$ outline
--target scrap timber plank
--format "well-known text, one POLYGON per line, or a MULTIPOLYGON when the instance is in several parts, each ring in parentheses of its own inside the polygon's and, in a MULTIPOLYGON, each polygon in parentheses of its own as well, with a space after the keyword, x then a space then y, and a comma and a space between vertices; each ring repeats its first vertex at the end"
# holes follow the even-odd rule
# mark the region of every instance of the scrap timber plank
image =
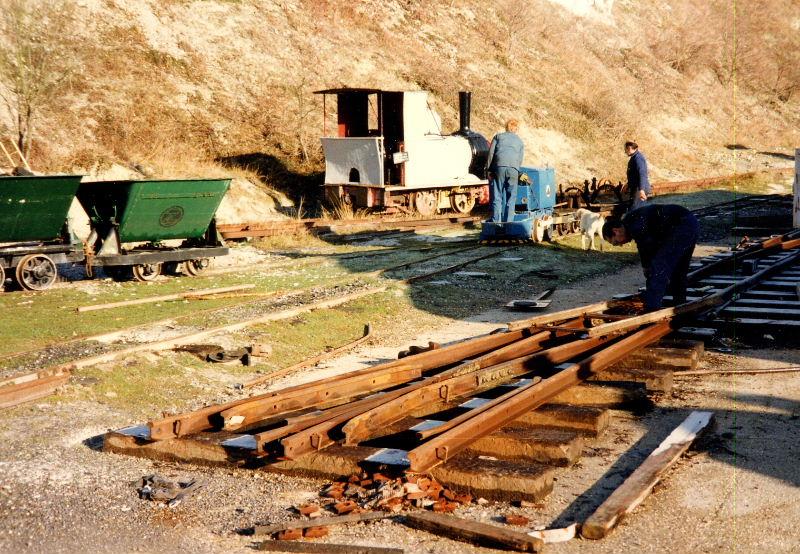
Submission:
POLYGON ((341 544, 306 542, 297 542, 282 540, 268 540, 260 543, 258 550, 265 551, 295 553, 310 554, 402 554, 406 551, 401 548, 379 547, 364 545, 341 544))
POLYGON ((543 549, 544 543, 541 539, 535 538, 523 533, 485 523, 429 512, 411 512, 405 515, 405 523, 412 527, 436 534, 442 534, 457 540, 474 543, 487 547, 507 549, 524 552, 539 552, 543 549))
POLYGON ((109 309, 151 303, 188 299, 251 289, 255 288, 255 284, 245 284, 232 286, 216 288, 193 290, 178 293, 110 303, 81 306, 76 308, 77 312, 81 313, 98 310, 109 309))
POLYGON ((351 514, 329 517, 309 519, 299 519, 286 522, 267 525, 256 525, 253 530, 253 536, 265 536, 285 530, 296 529, 305 529, 311 527, 338 525, 342 524, 385 519, 395 517, 396 514, 385 512, 364 512, 366 513, 351 514))
POLYGON ((645 499, 667 469, 673 465, 688 448, 701 431, 705 429, 713 419, 713 413, 696 411, 690 414, 645 460, 597 509, 582 525, 581 536, 591 539, 600 539, 606 536, 622 518, 629 514, 645 499))

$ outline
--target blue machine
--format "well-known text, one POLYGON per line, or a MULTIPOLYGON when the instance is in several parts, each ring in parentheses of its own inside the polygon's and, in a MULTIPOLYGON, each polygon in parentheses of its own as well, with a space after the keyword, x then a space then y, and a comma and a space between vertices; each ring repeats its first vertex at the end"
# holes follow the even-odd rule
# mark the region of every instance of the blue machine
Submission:
POLYGON ((516 241, 530 241, 539 242, 542 238, 542 233, 546 226, 542 226, 541 222, 553 217, 556 201, 557 188, 555 178, 555 170, 551 168, 520 167, 520 177, 513 221, 503 223, 483 222, 479 240, 483 242, 516 241))

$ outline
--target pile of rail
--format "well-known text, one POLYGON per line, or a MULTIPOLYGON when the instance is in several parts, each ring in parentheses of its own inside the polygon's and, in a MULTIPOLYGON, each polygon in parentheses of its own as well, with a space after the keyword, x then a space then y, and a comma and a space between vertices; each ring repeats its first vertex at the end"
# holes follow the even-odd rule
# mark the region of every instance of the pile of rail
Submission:
MULTIPOLYGON (((635 316, 636 298, 615 299, 509 324, 509 329, 349 373, 167 417, 111 434, 109 438, 136 440, 138 445, 160 452, 187 449, 178 445, 183 438, 202 444, 207 451, 199 458, 210 456, 219 462, 236 462, 285 470, 311 468, 307 462, 336 466, 343 475, 369 464, 425 473, 455 459, 482 438, 532 413, 566 391, 665 337, 685 319, 722 308, 774 274, 800 262, 800 241, 793 233, 707 260, 691 274, 694 298, 684 305, 635 316), (754 265, 753 273, 720 286, 699 286, 707 276, 727 271, 732 274, 754 265)), ((133 453, 121 443, 107 440, 110 447, 133 453)))

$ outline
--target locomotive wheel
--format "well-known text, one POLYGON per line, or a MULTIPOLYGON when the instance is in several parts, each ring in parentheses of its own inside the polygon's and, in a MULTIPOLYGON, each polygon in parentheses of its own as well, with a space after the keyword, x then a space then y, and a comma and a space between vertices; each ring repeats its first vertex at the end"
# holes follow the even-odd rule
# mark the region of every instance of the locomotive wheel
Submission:
POLYGON ((431 191, 419 191, 414 194, 414 205, 418 213, 424 216, 432 216, 436 213, 437 203, 437 195, 431 191))
POLYGON ((34 291, 39 291, 47 289, 54 284, 57 279, 57 268, 55 264, 48 256, 41 254, 33 254, 25 257, 21 260, 16 269, 16 280, 20 287, 25 290, 34 291))
POLYGON ((187 260, 184 264, 184 270, 186 274, 192 276, 196 276, 201 274, 207 270, 210 264, 210 258, 199 258, 197 259, 187 260))
POLYGON ((454 211, 461 214, 470 214, 476 203, 475 197, 468 193, 461 193, 459 194, 454 194, 450 196, 451 206, 454 211))
POLYGON ((157 263, 153 264, 143 264, 133 265, 131 269, 134 281, 146 282, 155 280, 161 272, 161 263, 157 263))

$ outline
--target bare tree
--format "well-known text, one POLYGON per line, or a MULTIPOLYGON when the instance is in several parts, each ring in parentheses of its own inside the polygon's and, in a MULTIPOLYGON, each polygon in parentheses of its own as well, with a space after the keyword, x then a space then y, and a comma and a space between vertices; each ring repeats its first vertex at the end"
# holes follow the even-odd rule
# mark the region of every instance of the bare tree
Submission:
POLYGON ((74 7, 70 0, 0 0, 0 96, 12 118, 18 146, 25 155, 29 154, 34 125, 42 108, 58 98, 78 69, 73 47, 74 7))

